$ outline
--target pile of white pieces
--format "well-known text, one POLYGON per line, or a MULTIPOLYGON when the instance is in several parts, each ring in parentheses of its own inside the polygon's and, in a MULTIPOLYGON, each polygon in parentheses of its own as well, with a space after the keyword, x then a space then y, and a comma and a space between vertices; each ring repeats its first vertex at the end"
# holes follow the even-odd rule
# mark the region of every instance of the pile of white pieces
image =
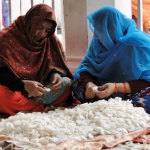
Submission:
POLYGON ((47 113, 39 113, 41 112, 33 113, 18 113, 17 115, 9 117, 8 119, 5 119, 0 122, 0 134, 5 135, 12 136, 23 140, 46 145, 51 146, 55 146, 55 145, 68 139, 85 140, 90 138, 91 139, 96 135, 105 135, 109 134, 119 136, 138 130, 145 129, 148 125, 150 119, 149 115, 145 112, 143 108, 139 107, 133 107, 130 101, 124 101, 118 97, 114 99, 109 99, 108 101, 102 100, 92 103, 87 103, 77 106, 73 108, 67 108, 63 110, 57 109, 54 111, 50 111, 47 113))

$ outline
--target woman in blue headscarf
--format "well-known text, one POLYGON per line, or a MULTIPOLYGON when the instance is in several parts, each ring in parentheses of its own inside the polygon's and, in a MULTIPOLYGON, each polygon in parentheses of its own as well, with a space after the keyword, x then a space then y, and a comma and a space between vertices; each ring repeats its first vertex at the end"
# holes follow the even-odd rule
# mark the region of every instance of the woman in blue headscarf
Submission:
POLYGON ((124 100, 128 93, 134 104, 141 104, 145 106, 144 100, 139 101, 138 97, 142 95, 143 97, 143 90, 141 93, 141 90, 145 89, 144 92, 149 93, 150 89, 147 87, 150 87, 150 37, 145 33, 137 29, 136 28, 136 24, 134 20, 127 17, 114 7, 110 6, 106 6, 99 9, 87 16, 89 23, 90 28, 94 34, 86 55, 77 68, 74 75, 75 80, 73 88, 74 92, 78 97, 82 103, 94 101, 100 99, 106 99, 113 96, 114 97, 118 96, 123 98, 124 100))

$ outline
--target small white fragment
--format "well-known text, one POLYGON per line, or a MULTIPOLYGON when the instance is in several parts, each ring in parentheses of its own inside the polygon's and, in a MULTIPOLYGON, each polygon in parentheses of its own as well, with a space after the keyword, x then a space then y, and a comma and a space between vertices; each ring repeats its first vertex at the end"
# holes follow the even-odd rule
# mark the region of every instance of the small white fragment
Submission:
POLYGON ((30 142, 37 143, 39 142, 39 139, 37 138, 33 138, 35 139, 31 139, 30 142))
POLYGON ((48 142, 47 146, 53 147, 57 145, 54 143, 49 143, 48 142))
POLYGON ((47 92, 50 92, 52 90, 50 88, 46 88, 47 92))
POLYGON ((94 91, 98 90, 98 87, 96 86, 94 87, 93 88, 94 91))
POLYGON ((92 139, 95 137, 93 135, 89 133, 88 136, 91 140, 92 139))

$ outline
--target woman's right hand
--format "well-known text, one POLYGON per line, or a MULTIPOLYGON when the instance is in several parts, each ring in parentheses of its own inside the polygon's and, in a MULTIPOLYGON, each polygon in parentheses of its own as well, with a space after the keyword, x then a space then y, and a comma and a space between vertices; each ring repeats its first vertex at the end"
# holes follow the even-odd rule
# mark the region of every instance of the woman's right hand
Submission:
POLYGON ((35 97, 43 95, 42 94, 47 92, 47 91, 42 84, 36 81, 26 80, 22 80, 24 83, 24 87, 25 89, 28 93, 28 97, 33 97, 31 96, 35 97))
POLYGON ((85 94, 86 98, 90 98, 90 99, 95 97, 95 92, 93 87, 97 87, 97 85, 93 84, 95 83, 89 82, 86 84, 86 89, 85 94))
POLYGON ((115 84, 113 83, 107 83, 103 85, 98 87, 98 90, 95 91, 95 93, 97 96, 97 97, 101 98, 105 98, 110 96, 111 95, 115 92, 115 84))

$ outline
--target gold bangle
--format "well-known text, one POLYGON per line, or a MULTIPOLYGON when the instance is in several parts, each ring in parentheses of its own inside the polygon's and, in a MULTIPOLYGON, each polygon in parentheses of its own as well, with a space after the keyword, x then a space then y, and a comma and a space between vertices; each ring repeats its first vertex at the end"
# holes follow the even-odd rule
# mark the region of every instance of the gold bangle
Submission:
POLYGON ((114 83, 115 87, 115 94, 119 93, 118 92, 118 88, 117 83, 114 83))

